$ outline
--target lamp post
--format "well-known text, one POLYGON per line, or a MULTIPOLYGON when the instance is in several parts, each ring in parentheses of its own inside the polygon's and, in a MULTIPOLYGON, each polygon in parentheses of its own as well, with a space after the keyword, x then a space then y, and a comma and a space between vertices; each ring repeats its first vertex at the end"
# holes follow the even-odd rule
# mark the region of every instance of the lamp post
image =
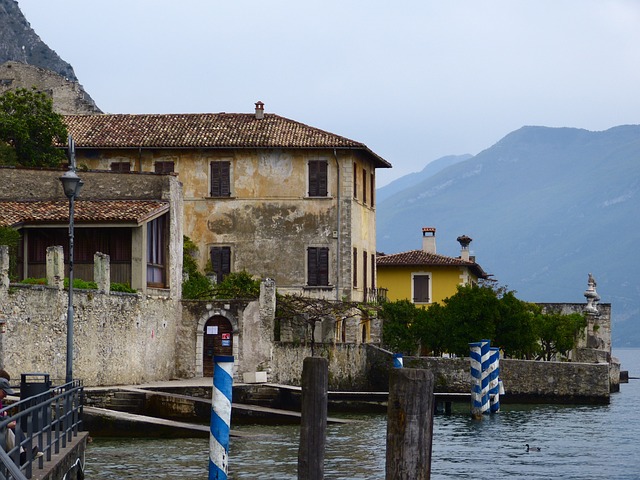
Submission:
POLYGON ((65 383, 70 383, 73 379, 73 318, 74 314, 73 305, 73 279, 74 257, 74 202, 79 193, 83 183, 76 173, 75 156, 75 145, 71 136, 69 136, 68 141, 69 163, 69 170, 60 177, 64 192, 69 200, 69 286, 67 316, 67 334, 66 357, 66 370, 65 383))

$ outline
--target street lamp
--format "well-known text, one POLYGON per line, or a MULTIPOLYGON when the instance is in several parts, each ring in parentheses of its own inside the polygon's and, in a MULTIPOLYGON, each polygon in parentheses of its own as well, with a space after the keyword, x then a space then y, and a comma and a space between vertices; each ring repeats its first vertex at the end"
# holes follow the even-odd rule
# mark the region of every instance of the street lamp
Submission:
POLYGON ((69 162, 69 170, 63 174, 60 178, 64 192, 69 200, 69 286, 67 316, 67 335, 66 358, 66 372, 65 383, 69 383, 73 381, 73 317, 73 278, 74 256, 74 202, 80 191, 83 184, 82 180, 78 177, 75 171, 75 146, 72 138, 70 135, 68 140, 69 162))

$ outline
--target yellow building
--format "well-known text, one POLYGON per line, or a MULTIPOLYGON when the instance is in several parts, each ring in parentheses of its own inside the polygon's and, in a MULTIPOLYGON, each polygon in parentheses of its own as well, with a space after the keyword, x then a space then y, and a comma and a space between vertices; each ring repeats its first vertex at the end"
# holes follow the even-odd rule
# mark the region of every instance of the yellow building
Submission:
POLYGON ((377 260, 377 276, 378 288, 387 289, 387 297, 388 301, 409 300, 419 306, 426 306, 439 302, 455 294, 459 285, 475 284, 481 278, 489 277, 469 254, 469 245, 472 240, 465 236, 457 237, 462 249, 460 257, 452 257, 436 254, 435 228, 427 227, 422 229, 423 239, 422 249, 387 255, 378 253, 377 260))
POLYGON ((122 174, 137 175, 163 174, 177 175, 184 188, 184 233, 199 247, 199 267, 210 268, 219 280, 229 273, 245 270, 251 274, 274 280, 282 293, 301 293, 307 296, 362 301, 375 289, 375 170, 392 166, 363 144, 265 111, 263 102, 256 102, 255 113, 139 115, 72 115, 64 117, 69 131, 74 138, 78 165, 114 172, 114 184, 122 174))

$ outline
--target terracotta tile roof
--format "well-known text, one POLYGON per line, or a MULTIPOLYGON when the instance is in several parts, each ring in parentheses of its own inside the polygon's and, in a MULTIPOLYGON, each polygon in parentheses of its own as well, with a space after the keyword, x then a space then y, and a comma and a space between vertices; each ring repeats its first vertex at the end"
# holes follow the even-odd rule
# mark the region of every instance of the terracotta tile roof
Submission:
MULTIPOLYGON (((74 208, 74 223, 83 223, 122 222, 139 224, 150 218, 169 210, 169 202, 140 200, 112 200, 104 201, 76 200, 74 208)), ((55 200, 51 201, 0 201, 0 226, 16 226, 26 224, 57 223, 68 224, 69 216, 69 203, 65 200, 55 200)))
POLYGON ((446 256, 432 253, 428 253, 422 250, 412 250, 410 251, 387 255, 379 253, 376 257, 376 263, 377 267, 394 266, 465 266, 470 268, 477 277, 482 278, 488 277, 486 273, 477 263, 459 258, 446 256))
POLYGON ((216 114, 126 114, 70 115, 63 117, 69 132, 72 136, 77 148, 320 148, 353 149, 360 150, 372 157, 378 168, 390 168, 391 164, 370 150, 366 145, 274 114, 264 114, 264 118, 256 119, 255 114, 218 113, 216 114))

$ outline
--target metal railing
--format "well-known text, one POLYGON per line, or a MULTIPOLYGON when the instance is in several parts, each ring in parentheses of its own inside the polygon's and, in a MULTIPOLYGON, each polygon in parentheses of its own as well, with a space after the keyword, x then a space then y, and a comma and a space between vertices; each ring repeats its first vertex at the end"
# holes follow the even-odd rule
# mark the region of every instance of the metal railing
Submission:
POLYGON ((376 304, 381 304, 387 302, 387 295, 388 289, 384 288, 366 288, 364 293, 365 297, 365 303, 376 304))
POLYGON ((0 480, 27 480, 32 477, 34 465, 38 469, 43 469, 45 461, 51 461, 52 454, 57 454, 82 430, 83 388, 81 381, 77 380, 61 386, 55 387, 0 409, 0 480), (12 436, 16 439, 12 448, 6 448, 11 444, 12 436))

